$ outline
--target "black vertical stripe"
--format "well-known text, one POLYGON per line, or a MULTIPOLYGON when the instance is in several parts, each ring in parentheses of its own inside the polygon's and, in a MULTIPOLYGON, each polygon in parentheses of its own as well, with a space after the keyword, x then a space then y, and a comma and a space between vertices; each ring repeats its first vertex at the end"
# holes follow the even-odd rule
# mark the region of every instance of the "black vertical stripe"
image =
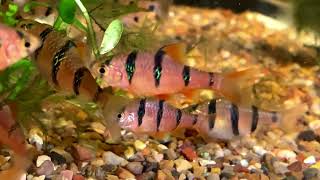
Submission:
POLYGON ((259 116, 258 108, 256 106, 252 106, 252 121, 251 128, 251 132, 254 132, 256 129, 258 124, 259 116))
POLYGON ((239 124, 239 114, 238 107, 236 105, 232 104, 230 108, 230 117, 232 125, 232 130, 234 135, 236 135, 236 136, 240 134, 239 131, 238 122, 239 124))
POLYGON ((96 102, 98 100, 99 96, 103 91, 103 89, 98 86, 95 94, 93 98, 93 101, 96 102))
POLYGON ((209 75, 209 86, 212 86, 214 83, 214 74, 212 72, 208 73, 209 75))
POLYGON ((160 48, 155 55, 154 59, 154 63, 153 74, 155 82, 155 86, 158 87, 160 84, 161 75, 162 71, 162 64, 163 58, 165 54, 165 51, 162 50, 162 48, 160 48))
POLYGON ((183 69, 182 75, 184 82, 185 86, 188 86, 190 81, 190 67, 185 65, 183 69))
POLYGON ((278 121, 277 113, 275 112, 270 112, 272 113, 271 116, 272 122, 274 122, 274 123, 278 121))
POLYGON ((47 37, 53 30, 53 28, 51 27, 49 27, 47 28, 40 33, 41 43, 42 43, 40 47, 35 51, 35 60, 37 60, 39 53, 43 47, 45 41, 47 37))
POLYGON ((53 83, 57 85, 59 84, 57 80, 57 76, 59 69, 59 67, 61 63, 65 56, 66 52, 72 48, 72 47, 76 47, 76 45, 73 41, 69 40, 68 40, 64 46, 55 54, 52 61, 52 66, 51 73, 53 83))
POLYGON ((73 90, 76 95, 79 95, 79 88, 81 84, 81 82, 85 72, 89 70, 86 69, 88 68, 83 67, 79 68, 74 74, 73 85, 73 90))
POLYGON ((146 99, 141 99, 140 102, 137 114, 138 114, 138 125, 139 127, 142 123, 143 118, 145 114, 145 109, 146 99))
POLYGON ((177 109, 176 112, 176 127, 178 127, 181 121, 182 113, 183 112, 179 109, 177 109))
POLYGON ((198 119, 198 115, 193 115, 193 123, 191 124, 195 125, 196 124, 198 119))
POLYGON ((163 112, 163 106, 164 100, 160 100, 159 102, 157 116, 157 131, 159 131, 160 126, 162 118, 163 112))
POLYGON ((130 85, 135 72, 135 63, 137 55, 137 51, 134 51, 130 53, 127 58, 126 63, 126 69, 127 77, 130 85))
POLYGON ((208 107, 208 118, 209 130, 213 129, 215 124, 216 110, 216 99, 213 99, 209 102, 208 107))

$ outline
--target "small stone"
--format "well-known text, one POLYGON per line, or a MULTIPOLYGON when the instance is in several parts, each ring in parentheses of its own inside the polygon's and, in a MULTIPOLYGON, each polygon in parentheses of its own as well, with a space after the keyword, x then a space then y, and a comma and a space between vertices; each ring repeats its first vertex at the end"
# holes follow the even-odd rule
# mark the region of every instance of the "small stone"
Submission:
POLYGON ((73 176, 73 172, 69 170, 64 170, 60 172, 61 179, 64 180, 72 180, 73 176))
POLYGON ((219 158, 224 157, 224 151, 222 149, 218 149, 215 153, 215 158, 219 158))
POLYGON ((155 172, 151 171, 147 172, 146 172, 142 174, 137 176, 136 179, 147 180, 151 180, 155 179, 155 175, 156 176, 155 172))
POLYGON ((143 166, 141 163, 142 162, 129 162, 126 167, 129 171, 136 175, 138 175, 142 173, 144 167, 143 166))
POLYGON ((95 159, 91 161, 91 165, 93 165, 97 167, 103 166, 105 164, 103 159, 101 158, 97 158, 99 159, 95 159))
POLYGON ((119 180, 119 178, 117 176, 113 175, 107 175, 106 178, 108 180, 119 180))
POLYGON ((160 153, 159 153, 156 151, 152 151, 152 155, 154 159, 158 162, 162 161, 164 157, 164 155, 160 153))
POLYGON ((313 130, 315 130, 319 128, 320 128, 320 120, 315 120, 309 123, 309 127, 313 130))
POLYGON ((76 152, 75 157, 76 155, 76 159, 78 159, 80 161, 88 161, 92 160, 95 156, 93 151, 90 149, 86 147, 79 145, 74 145, 74 147, 76 152))
POLYGON ((316 163, 316 158, 314 156, 310 156, 306 158, 306 160, 305 158, 303 162, 306 164, 312 164, 316 163))
POLYGON ((124 179, 135 178, 135 176, 127 170, 123 168, 120 167, 118 170, 117 174, 119 177, 120 178, 124 179))
POLYGON ((103 159, 106 164, 117 165, 124 166, 128 164, 128 161, 123 158, 118 156, 112 152, 110 151, 106 151, 108 152, 104 152, 103 155, 103 159))
POLYGON ((275 161, 273 164, 273 168, 274 166, 275 173, 280 174, 286 174, 284 173, 289 172, 287 167, 288 165, 286 163, 278 161, 275 161))
POLYGON ((303 171, 304 178, 302 179, 306 180, 310 180, 308 179, 313 180, 320 179, 320 171, 318 169, 312 168, 308 168, 303 171))
POLYGON ((139 140, 137 140, 134 142, 134 146, 137 151, 142 150, 145 148, 146 148, 146 144, 143 142, 139 140))
POLYGON ((48 154, 51 158, 53 163, 58 164, 58 165, 65 164, 67 162, 66 159, 67 158, 63 158, 65 157, 61 155, 54 151, 52 151, 48 154))
POLYGON ((218 174, 212 173, 208 175, 207 180, 220 180, 220 178, 218 174))
POLYGON ((180 175, 178 179, 179 180, 185 180, 186 179, 186 175, 184 174, 180 174, 180 175))
POLYGON ((188 160, 192 161, 198 158, 197 153, 189 146, 185 147, 184 147, 181 152, 182 152, 182 153, 188 160))
POLYGON ((212 160, 200 159, 199 157, 199 162, 201 166, 214 165, 216 164, 216 162, 212 160))
POLYGON ((293 163, 288 166, 288 170, 292 171, 297 172, 301 171, 302 167, 302 166, 301 162, 297 161, 293 163))
POLYGON ((45 175, 41 175, 43 176, 33 177, 32 176, 32 180, 45 180, 45 175))
POLYGON ((52 173, 54 170, 54 164, 49 160, 45 160, 36 171, 38 175, 43 175, 47 176, 51 174, 52 174, 52 173))
POLYGON ((290 150, 281 150, 277 153, 277 157, 286 159, 287 160, 290 162, 291 162, 295 160, 296 160, 296 155, 297 157, 296 153, 290 150))
POLYGON ((246 159, 242 159, 241 161, 240 159, 240 165, 243 167, 248 167, 249 164, 247 160, 246 159))
POLYGON ((182 159, 178 159, 174 161, 174 162, 176 166, 176 170, 179 172, 181 172, 192 168, 192 166, 190 162, 186 160, 182 159))
POLYGON ((268 152, 262 147, 260 146, 253 146, 253 149, 255 153, 261 156, 262 156, 266 153, 268 152))
POLYGON ((42 163, 46 161, 47 160, 51 161, 51 158, 49 156, 45 155, 42 155, 38 157, 36 162, 36 166, 39 167, 43 164, 42 163))
POLYGON ((124 154, 127 160, 128 159, 129 159, 133 157, 135 152, 134 153, 134 149, 133 148, 129 146, 124 152, 124 154))
POLYGON ((164 160, 160 162, 160 169, 163 169, 161 170, 166 169, 167 169, 171 171, 172 170, 174 166, 174 162, 171 160, 164 160))
POLYGON ((31 144, 35 144, 36 147, 39 152, 42 148, 43 144, 43 140, 38 134, 32 133, 29 138, 30 145, 31 144))
POLYGON ((96 132, 100 134, 104 134, 104 133, 106 129, 106 128, 102 123, 98 122, 92 122, 91 124, 91 128, 96 132))
POLYGON ((154 171, 158 170, 159 166, 160 165, 156 162, 145 162, 147 163, 143 166, 145 167, 144 170, 145 172, 154 171))
POLYGON ((159 143, 158 148, 162 150, 167 150, 168 148, 168 147, 162 144, 160 144, 159 143))
POLYGON ((165 155, 167 155, 167 158, 170 160, 175 160, 177 158, 177 154, 176 153, 173 149, 169 148, 169 149, 165 151, 165 155))
POLYGON ((320 169, 320 162, 318 162, 316 163, 309 167, 312 168, 320 169))
POLYGON ((300 132, 300 133, 297 137, 298 140, 308 141, 312 141, 316 139, 316 135, 315 135, 314 131, 310 130, 305 130, 307 131, 300 132))

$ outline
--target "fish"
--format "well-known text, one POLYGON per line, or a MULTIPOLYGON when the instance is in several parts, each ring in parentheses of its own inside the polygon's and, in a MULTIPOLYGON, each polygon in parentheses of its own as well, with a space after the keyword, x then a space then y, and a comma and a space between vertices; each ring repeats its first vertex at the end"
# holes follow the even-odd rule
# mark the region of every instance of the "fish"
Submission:
POLYGON ((92 74, 97 80, 101 88, 112 87, 127 91, 135 96, 144 97, 156 96, 162 99, 167 99, 168 95, 180 92, 182 92, 187 95, 193 90, 202 89, 209 89, 237 104, 244 103, 250 99, 250 91, 243 92, 242 88, 246 86, 246 88, 254 83, 258 78, 264 74, 264 70, 254 67, 239 71, 224 73, 202 71, 182 63, 185 58, 186 60, 186 45, 183 43, 173 43, 159 48, 156 52, 138 51, 134 50, 128 54, 120 54, 106 60, 99 60, 90 64, 89 68, 92 74))
POLYGON ((192 113, 188 110, 175 108, 169 104, 162 100, 147 98, 136 100, 129 103, 121 109, 118 114, 114 114, 121 128, 137 134, 148 134, 154 136, 165 133, 169 133, 183 129, 191 129, 196 130, 207 142, 219 140, 227 141, 237 137, 242 137, 258 131, 259 127, 275 125, 285 129, 290 125, 294 126, 298 118, 303 115, 307 108, 305 104, 300 104, 293 108, 277 112, 273 111, 264 111, 255 106, 250 108, 238 106, 231 102, 223 99, 213 99, 208 102, 200 105, 201 113, 192 113))
POLYGON ((22 29, 10 27, 4 24, 0 24, 0 71, 15 63, 21 59, 26 57, 33 53, 39 46, 40 48, 41 43, 40 39, 33 35, 22 30, 22 29))
POLYGON ((12 167, 6 170, 0 172, 0 179, 5 179, 20 180, 23 174, 31 163, 28 157, 27 149, 25 141, 25 137, 23 134, 16 121, 16 116, 14 111, 15 109, 14 104, 2 104, 0 108, 0 143, 4 144, 13 150, 12 158, 14 159, 12 167))

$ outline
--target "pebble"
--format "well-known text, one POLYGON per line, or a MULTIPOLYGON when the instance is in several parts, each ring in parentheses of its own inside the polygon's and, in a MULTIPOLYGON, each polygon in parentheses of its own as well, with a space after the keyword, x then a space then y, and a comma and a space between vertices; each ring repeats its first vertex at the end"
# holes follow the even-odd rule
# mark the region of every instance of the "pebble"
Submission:
POLYGON ((85 178, 81 175, 77 174, 73 176, 72 180, 85 180, 85 178))
POLYGON ((75 153, 76 159, 77 159, 81 161, 89 161, 95 157, 95 156, 94 152, 90 149, 86 147, 79 145, 74 145, 73 147, 75 148, 76 154, 75 153))
POLYGON ((290 162, 294 162, 292 161, 296 160, 296 155, 297 157, 296 153, 290 150, 281 150, 277 153, 277 157, 286 159, 287 160, 290 162))
POLYGON ((216 164, 216 162, 212 160, 200 159, 199 157, 199 162, 201 166, 214 165, 216 164))
POLYGON ((278 161, 275 161, 273 164, 274 169, 275 173, 280 174, 286 174, 284 173, 289 172, 287 167, 288 165, 286 163, 278 161))
POLYGON ((308 130, 304 131, 300 132, 300 133, 297 138, 299 140, 308 141, 312 141, 316 139, 316 135, 315 135, 314 131, 310 130, 308 130))
POLYGON ((134 145, 134 146, 137 151, 142 150, 145 148, 146 148, 146 144, 143 142, 139 140, 135 140, 134 145))
POLYGON ((108 180, 119 180, 119 178, 117 176, 113 175, 107 175, 106 178, 108 180))
POLYGON ((115 165, 117 165, 124 166, 128 164, 128 161, 123 158, 118 156, 112 152, 110 151, 106 151, 108 152, 104 152, 103 155, 103 159, 106 164, 115 165))
POLYGON ((165 155, 166 154, 168 159, 171 160, 175 160, 177 158, 177 154, 173 149, 169 148, 169 149, 165 151, 165 155))
POLYGON ((45 175, 43 175, 36 177, 32 177, 32 180, 45 180, 45 175))
POLYGON ((158 147, 160 150, 167 150, 168 148, 168 147, 162 144, 159 144, 158 147))
POLYGON ((129 171, 136 175, 138 175, 142 173, 144 167, 143 166, 141 163, 142 162, 129 162, 126 167, 129 171))
POLYGON ((61 179, 64 180, 72 180, 73 175, 73 171, 69 170, 64 170, 60 172, 61 179))
POLYGON ((313 130, 315 130, 319 128, 320 128, 320 120, 315 120, 309 123, 309 127, 313 130))
POLYGON ((288 166, 288 170, 292 171, 297 172, 301 171, 302 167, 302 163, 299 161, 297 161, 293 163, 288 166))
POLYGON ((225 157, 224 156, 224 151, 222 149, 218 149, 215 153, 215 158, 225 157))
POLYGON ((127 160, 128 159, 129 159, 133 157, 135 152, 134 153, 134 149, 133 148, 129 146, 124 152, 124 154, 127 160))
POLYGON ((91 124, 91 128, 96 132, 100 134, 104 134, 104 133, 106 129, 106 128, 102 123, 98 122, 92 122, 91 124))
POLYGON ((51 161, 51 158, 49 156, 45 155, 41 155, 39 156, 38 157, 36 162, 36 166, 39 167, 43 164, 42 163, 46 161, 47 160, 51 161))
POLYGON ((313 180, 320 179, 320 171, 318 169, 312 168, 308 168, 303 171, 304 179, 305 180, 311 180, 311 179, 313 180))
POLYGON ((260 146, 253 146, 253 149, 255 153, 261 156, 262 156, 266 153, 268 152, 262 147, 260 146))
POLYGON ((29 138, 30 145, 31 144, 35 144, 36 147, 39 152, 42 148, 43 144, 43 139, 37 134, 32 133, 29 138))
POLYGON ((160 162, 159 165, 161 170, 166 169, 170 170, 171 171, 172 170, 174 166, 174 162, 171 160, 164 160, 160 162))
POLYGON ((66 159, 63 155, 56 153, 58 152, 52 151, 48 154, 51 158, 53 163, 54 163, 59 165, 64 164, 68 161, 66 159))
POLYGON ((38 167, 36 171, 38 175, 43 175, 47 176, 51 174, 52 174, 52 173, 54 170, 54 165, 50 160, 46 160, 39 166, 41 167, 38 167))
POLYGON ((218 174, 212 173, 208 175, 207 180, 220 180, 220 178, 218 174))
POLYGON ((198 158, 197 154, 192 148, 188 146, 188 147, 183 148, 181 152, 182 152, 182 153, 188 160, 192 161, 198 158))
POLYGON ((186 160, 182 159, 178 159, 174 161, 174 162, 176 166, 176 170, 179 172, 181 172, 192 168, 192 166, 190 162, 186 160))
POLYGON ((305 159, 304 160, 303 162, 306 164, 312 164, 316 163, 316 158, 313 156, 309 156, 305 159))
POLYGON ((249 164, 247 160, 245 159, 244 159, 240 160, 240 162, 241 166, 246 167, 248 167, 249 164))
POLYGON ((320 169, 320 162, 318 162, 316 163, 309 167, 314 168, 320 169))
POLYGON ((118 178, 125 179, 132 179, 136 177, 132 174, 132 173, 125 169, 120 167, 118 170, 117 175, 120 177, 118 178))

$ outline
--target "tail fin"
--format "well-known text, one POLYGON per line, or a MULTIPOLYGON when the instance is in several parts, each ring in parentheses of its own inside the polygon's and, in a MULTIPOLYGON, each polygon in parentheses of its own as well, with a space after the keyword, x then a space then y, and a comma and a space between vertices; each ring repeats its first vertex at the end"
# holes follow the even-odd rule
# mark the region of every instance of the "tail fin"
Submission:
POLYGON ((20 180, 23 179, 22 176, 24 172, 25 174, 26 169, 30 163, 27 159, 21 156, 19 156, 15 154, 14 163, 13 161, 13 166, 7 170, 1 171, 0 174, 0 179, 20 180))
POLYGON ((221 82, 219 91, 225 98, 238 105, 244 106, 247 107, 251 106, 253 104, 252 91, 252 86, 255 82, 257 80, 266 73, 261 70, 262 69, 256 68, 251 68, 245 70, 228 73, 224 74, 221 82))
POLYGON ((306 104, 300 104, 294 107, 280 112, 280 120, 279 127, 285 131, 286 132, 292 132, 296 130, 297 130, 297 122, 302 115, 307 111, 308 107, 306 104))

